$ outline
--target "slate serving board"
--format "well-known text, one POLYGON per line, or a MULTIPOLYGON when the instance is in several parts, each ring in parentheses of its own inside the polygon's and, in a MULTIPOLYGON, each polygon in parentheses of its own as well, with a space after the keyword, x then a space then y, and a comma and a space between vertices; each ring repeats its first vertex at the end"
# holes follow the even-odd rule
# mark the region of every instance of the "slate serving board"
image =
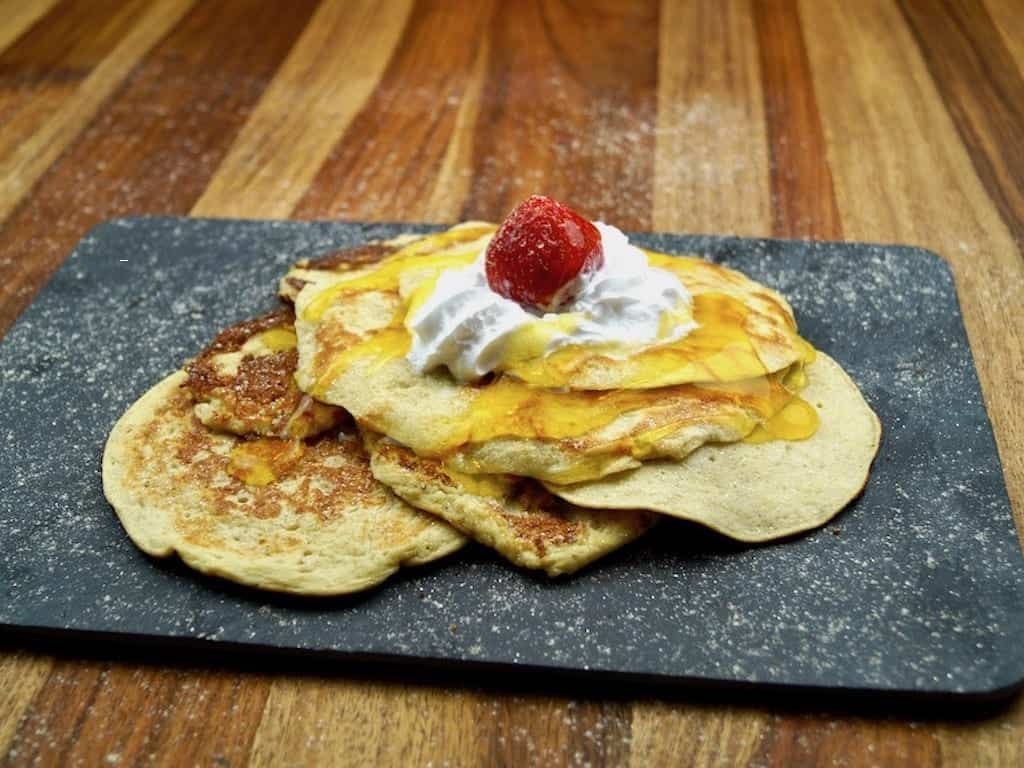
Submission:
POLYGON ((195 648, 298 652, 341 670, 365 660, 504 671, 545 671, 703 686, 746 684, 887 692, 919 696, 995 697, 1011 693, 1024 679, 1024 568, 998 458, 948 268, 934 254, 910 247, 640 234, 635 242, 669 252, 697 252, 775 287, 792 301, 803 335, 840 362, 860 386, 885 427, 882 447, 864 495, 824 529, 770 546, 743 547, 693 525, 668 520, 655 534, 568 579, 554 580, 520 572, 475 545, 434 566, 408 570, 367 595, 309 601, 263 594, 194 574, 176 562, 152 561, 132 547, 102 495, 100 465, 103 444, 114 421, 136 397, 202 347, 218 329, 273 306, 276 281, 294 259, 413 228, 407 225, 231 221, 145 218, 110 221, 90 232, 0 344, 0 585, 0 626, 13 638, 26 631, 74 638, 101 637, 195 648))

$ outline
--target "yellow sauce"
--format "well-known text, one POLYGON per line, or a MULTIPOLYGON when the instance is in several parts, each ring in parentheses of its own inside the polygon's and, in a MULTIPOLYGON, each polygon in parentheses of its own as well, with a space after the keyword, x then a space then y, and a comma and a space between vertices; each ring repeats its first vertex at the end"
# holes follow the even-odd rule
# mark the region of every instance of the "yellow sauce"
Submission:
MULTIPOLYGON (((754 441, 764 439, 801 439, 815 432, 817 415, 793 395, 807 384, 802 365, 813 360, 815 350, 793 331, 788 316, 774 327, 794 348, 797 365, 768 376, 749 331, 756 312, 739 300, 724 293, 695 293, 691 309, 698 328, 680 340, 643 350, 628 357, 629 371, 622 388, 599 391, 564 389, 581 367, 602 351, 614 354, 622 350, 568 347, 546 356, 542 353, 553 333, 570 328, 578 319, 568 314, 520 332, 510 341, 504 374, 484 384, 466 387, 471 396, 468 407, 460 413, 443 414, 448 431, 433 442, 439 457, 467 443, 481 442, 504 436, 549 439, 572 438, 600 429, 625 413, 689 397, 694 408, 681 407, 677 418, 655 418, 651 428, 628 439, 630 451, 639 458, 652 453, 658 440, 678 429, 687 418, 701 418, 701 404, 707 400, 727 398, 748 409, 730 409, 730 416, 716 415, 719 424, 730 418, 734 429, 754 441), (677 380, 681 373, 686 379, 707 384, 664 385, 665 381, 677 380)), ((341 374, 358 362, 369 361, 375 367, 408 354, 412 339, 405 326, 408 316, 428 298, 439 275, 445 270, 470 264, 493 229, 482 225, 443 233, 414 243, 385 260, 371 272, 352 276, 324 289, 302 310, 305 318, 318 321, 336 301, 348 293, 398 289, 405 270, 416 269, 418 281, 386 328, 373 332, 334 355, 319 370, 311 395, 322 398, 341 374)), ((651 254, 651 264, 671 269, 683 279, 708 266, 702 260, 651 254)), ((623 359, 607 362, 621 372, 623 359)))
POLYGON ((436 279, 443 271, 467 266, 473 262, 485 245, 485 240, 494 230, 493 225, 479 225, 445 232, 416 241, 383 260, 370 271, 345 277, 324 289, 303 310, 304 319, 314 321, 321 319, 327 310, 340 298, 347 293, 377 290, 395 290, 399 288, 402 273, 412 269, 423 272, 422 280, 436 279))
POLYGON ((458 483, 462 490, 477 496, 499 499, 504 499, 509 489, 509 483, 500 475, 479 474, 475 475, 460 472, 446 465, 445 471, 451 479, 458 483))
MULTIPOLYGON (((651 427, 622 439, 621 443, 632 455, 641 458, 651 454, 659 441, 687 423, 702 420, 714 401, 739 406, 715 413, 716 424, 731 427, 738 435, 746 434, 785 405, 793 395, 784 382, 787 372, 783 371, 754 381, 711 386, 686 384, 649 390, 555 390, 529 387, 509 377, 501 377, 487 384, 467 388, 471 397, 467 408, 460 413, 445 414, 443 433, 436 435, 430 451, 421 451, 426 455, 442 457, 468 443, 479 443, 507 436, 556 440, 578 437, 605 427, 623 414, 643 408, 666 407, 663 411, 649 412, 644 419, 651 427)), ((364 420, 368 426, 383 431, 386 427, 368 415, 364 420)))
POLYGON ((231 449, 227 470, 228 474, 250 486, 266 486, 284 477, 298 462, 304 454, 305 447, 301 440, 285 440, 273 438, 261 438, 239 443, 231 449))
MULTIPOLYGON (((682 339, 666 344, 647 348, 630 356, 628 372, 621 383, 624 388, 653 388, 678 380, 728 382, 765 376, 766 370, 744 325, 751 312, 741 301, 722 293, 703 293, 693 297, 692 313, 698 327, 682 339)), ((534 386, 566 386, 583 365, 593 360, 598 351, 614 354, 619 350, 576 346, 569 346, 546 356, 538 355, 531 359, 512 362, 504 367, 505 371, 534 386)))
POLYGON ((744 438, 744 442, 758 444, 774 440, 782 440, 795 441, 809 438, 817 431, 819 420, 816 410, 807 402, 798 396, 794 396, 786 405, 744 438))
POLYGON ((283 328, 272 328, 261 333, 256 337, 264 346, 272 351, 285 351, 293 349, 297 346, 297 338, 294 330, 283 328))
POLYGON ((408 353, 412 339, 404 328, 388 327, 357 343, 333 356, 330 363, 311 388, 310 393, 314 398, 323 399, 333 382, 357 360, 368 360, 375 365, 381 365, 392 359, 403 357, 408 353))

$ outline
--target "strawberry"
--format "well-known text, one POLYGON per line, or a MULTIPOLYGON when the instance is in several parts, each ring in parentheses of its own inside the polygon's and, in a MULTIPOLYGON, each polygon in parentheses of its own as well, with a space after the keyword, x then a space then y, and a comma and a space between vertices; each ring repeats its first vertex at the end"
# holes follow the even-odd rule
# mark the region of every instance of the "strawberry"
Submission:
POLYGON ((568 207, 546 196, 534 195, 521 203, 508 215, 489 244, 485 258, 486 275, 491 290, 524 306, 552 312, 572 299, 569 287, 580 273, 596 270, 603 265, 604 259, 600 233, 592 223, 568 207))

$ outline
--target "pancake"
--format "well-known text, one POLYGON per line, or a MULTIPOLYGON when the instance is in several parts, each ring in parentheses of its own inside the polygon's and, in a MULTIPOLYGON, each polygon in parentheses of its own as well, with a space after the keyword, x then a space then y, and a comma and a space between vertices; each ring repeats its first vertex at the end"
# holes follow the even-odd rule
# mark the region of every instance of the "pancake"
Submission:
POLYGON ((242 435, 259 435, 279 437, 304 438, 332 429, 348 417, 341 408, 317 402, 299 390, 294 380, 297 358, 294 316, 290 307, 254 319, 239 323, 219 333, 207 348, 186 366, 187 378, 186 385, 196 402, 195 414, 202 423, 210 428, 242 435))
POLYGON ((342 274, 352 275, 365 272, 367 268, 424 236, 413 234, 405 234, 388 240, 373 240, 353 247, 338 249, 314 257, 298 261, 279 282, 278 294, 284 301, 293 302, 301 289, 311 283, 321 284, 329 281, 342 274))
POLYGON ((729 537, 746 542, 763 542, 820 527, 833 517, 861 492, 880 443, 881 429, 879 421, 852 380, 834 360, 819 352, 816 361, 807 368, 808 384, 801 397, 818 411, 819 428, 812 437, 801 441, 776 441, 703 446, 683 461, 654 461, 635 470, 579 485, 549 486, 550 491, 575 504, 608 509, 641 507, 705 525, 729 537))
POLYGON ((806 343, 798 335, 792 309, 784 296, 734 270, 693 256, 663 254, 645 250, 650 265, 675 274, 692 296, 692 314, 698 328, 679 340, 636 352, 630 349, 625 357, 603 355, 600 348, 567 347, 549 354, 508 366, 506 372, 534 387, 564 387, 589 390, 643 389, 687 383, 718 383, 750 379, 788 368, 806 356, 806 343))
POLYGON ((410 450, 376 434, 364 431, 364 439, 371 458, 371 469, 375 477, 408 502, 438 516, 515 564, 525 568, 544 570, 550 577, 571 573, 637 538, 655 523, 657 515, 640 511, 583 509, 563 501, 532 480, 504 475, 465 476, 445 468, 440 462, 419 457, 410 450))
POLYGON ((465 543, 465 538, 439 519, 410 507, 373 478, 362 442, 353 434, 327 432, 308 442, 267 438, 248 440, 208 429, 194 416, 193 402, 184 386, 188 374, 179 371, 160 382, 128 409, 109 435, 103 459, 103 490, 133 542, 150 556, 167 557, 177 552, 186 564, 201 572, 262 589, 310 595, 333 595, 364 590, 381 582, 403 566, 427 563, 454 551, 465 543))
POLYGON ((305 286, 296 299, 299 363, 296 378, 300 388, 320 400, 342 406, 370 429, 388 436, 428 458, 446 457, 453 468, 466 473, 512 473, 560 483, 577 482, 638 466, 641 461, 662 457, 682 458, 704 442, 739 440, 784 404, 791 393, 785 386, 784 377, 810 355, 810 348, 796 334, 791 309, 782 297, 730 270, 698 259, 652 255, 650 259, 675 270, 694 293, 702 328, 683 340, 640 353, 635 360, 611 360, 582 348, 569 348, 544 359, 557 366, 573 355, 582 355, 580 383, 594 384, 600 368, 610 385, 619 369, 633 387, 591 390, 546 385, 545 372, 525 365, 475 385, 460 384, 445 369, 418 374, 405 359, 410 337, 403 324, 410 294, 444 270, 468 263, 486 246, 494 226, 472 222, 437 235, 421 238, 396 252, 376 267, 305 286), (655 386, 674 370, 688 372, 691 383, 655 386), (680 355, 696 356, 697 363, 680 365, 680 355), (520 373, 538 378, 530 383, 517 378, 520 373))
MULTIPOLYGON (((749 379, 789 367, 804 356, 805 345, 797 333, 791 308, 781 295, 735 271, 695 257, 646 252, 651 265, 674 273, 693 296, 692 314, 699 327, 685 337, 637 352, 590 345, 569 345, 550 354, 518 355, 495 370, 535 386, 586 390, 648 388, 694 382, 701 383, 749 379)), ((315 372, 319 388, 326 392, 354 360, 404 358, 412 339, 403 324, 413 302, 425 300, 433 283, 444 271, 469 266, 487 248, 495 226, 471 221, 437 234, 418 238, 375 265, 336 275, 303 287, 295 303, 301 303, 300 325, 328 326, 334 331, 320 342, 329 353, 315 372)), ((517 337, 510 345, 527 350, 535 348, 530 339, 517 337)))
MULTIPOLYGON (((726 442, 741 439, 784 405, 792 395, 784 372, 767 378, 715 386, 687 385, 649 390, 627 390, 612 392, 570 392, 533 389, 505 378, 479 386, 459 386, 441 371, 418 375, 402 361, 391 361, 378 367, 362 362, 352 369, 344 399, 347 409, 368 428, 387 435, 425 457, 445 459, 456 470, 468 473, 508 473, 563 483, 592 479, 639 465, 641 461, 662 457, 683 458, 706 441, 726 442)), ((305 385, 300 366, 298 385, 305 385)))

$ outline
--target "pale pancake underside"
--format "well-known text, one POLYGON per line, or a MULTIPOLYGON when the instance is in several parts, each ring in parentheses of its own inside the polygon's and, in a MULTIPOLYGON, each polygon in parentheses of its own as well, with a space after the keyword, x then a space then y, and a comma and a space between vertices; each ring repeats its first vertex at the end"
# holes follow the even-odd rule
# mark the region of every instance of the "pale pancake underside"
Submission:
POLYGON ((364 438, 371 457, 371 466, 374 476, 408 502, 437 515, 519 566, 543 570, 550 576, 570 573, 635 539, 653 525, 657 516, 643 511, 584 509, 563 501, 548 493, 535 481, 507 476, 461 477, 436 461, 419 457, 409 449, 373 433, 364 432, 364 438))
POLYGON ((809 383, 800 395, 818 411, 820 424, 817 432, 805 441, 780 440, 757 444, 705 445, 681 462, 655 461, 634 470, 597 481, 568 486, 549 486, 550 490, 565 499, 581 506, 608 508, 644 508, 705 525, 735 539, 747 542, 768 541, 819 527, 838 513, 862 490, 879 445, 881 430, 879 421, 850 378, 834 360, 819 352, 817 360, 807 369, 809 383))
POLYGON ((103 459, 104 492, 134 543, 149 554, 163 558, 176 552, 194 569, 262 589, 314 595, 341 594, 365 589, 383 581, 401 566, 425 563, 456 551, 466 539, 448 525, 406 504, 373 478, 363 446, 357 436, 340 439, 325 437, 310 443, 294 470, 267 486, 248 486, 227 473, 229 454, 240 438, 207 430, 192 414, 192 402, 181 387, 186 375, 181 371, 162 380, 127 410, 110 433, 103 459))

